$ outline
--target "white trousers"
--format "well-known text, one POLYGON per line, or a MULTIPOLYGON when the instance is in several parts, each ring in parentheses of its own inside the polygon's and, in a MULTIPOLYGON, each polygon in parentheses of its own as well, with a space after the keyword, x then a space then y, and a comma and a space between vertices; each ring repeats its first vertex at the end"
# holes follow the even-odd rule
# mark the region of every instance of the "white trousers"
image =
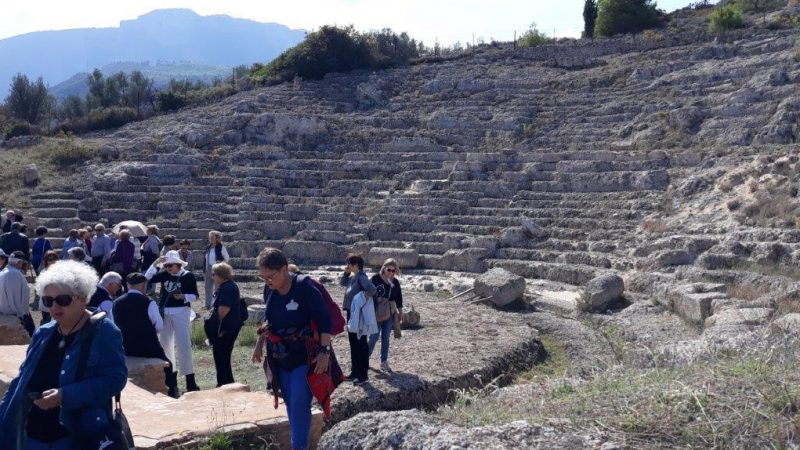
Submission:
POLYGON ((173 365, 173 371, 178 366, 181 375, 194 374, 191 341, 191 308, 187 307, 178 307, 176 308, 165 308, 163 329, 159 335, 159 340, 164 351, 167 357, 173 365), (176 367, 176 345, 177 350, 178 363, 176 367))

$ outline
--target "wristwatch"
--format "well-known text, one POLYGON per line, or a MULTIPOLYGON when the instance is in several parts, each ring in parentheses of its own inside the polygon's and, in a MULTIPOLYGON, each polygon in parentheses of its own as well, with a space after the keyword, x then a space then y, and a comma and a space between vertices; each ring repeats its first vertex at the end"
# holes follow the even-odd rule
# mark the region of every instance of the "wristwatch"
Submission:
POLYGON ((332 350, 331 345, 324 345, 326 346, 321 346, 320 351, 320 353, 325 354, 330 354, 331 350, 332 350))

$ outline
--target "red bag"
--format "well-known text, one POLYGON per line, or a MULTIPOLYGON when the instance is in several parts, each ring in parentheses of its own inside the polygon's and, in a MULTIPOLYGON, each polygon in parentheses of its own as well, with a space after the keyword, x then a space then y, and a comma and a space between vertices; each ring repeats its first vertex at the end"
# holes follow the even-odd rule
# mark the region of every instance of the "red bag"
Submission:
POLYGON ((309 276, 301 275, 297 277, 299 282, 302 282, 304 278, 309 280, 317 289, 321 294, 325 302, 331 316, 331 334, 336 335, 341 333, 344 331, 346 324, 344 317, 340 308, 334 301, 326 289, 323 284, 309 276))

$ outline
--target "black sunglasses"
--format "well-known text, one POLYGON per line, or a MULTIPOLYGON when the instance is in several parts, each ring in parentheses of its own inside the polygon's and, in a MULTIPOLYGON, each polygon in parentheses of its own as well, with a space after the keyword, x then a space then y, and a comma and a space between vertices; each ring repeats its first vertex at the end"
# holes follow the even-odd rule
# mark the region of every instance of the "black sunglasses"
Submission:
POLYGON ((385 268, 386 272, 392 272, 392 273, 396 272, 396 269, 391 269, 387 268, 386 270, 385 268))
POLYGON ((181 264, 164 264, 163 266, 164 268, 168 268, 178 266, 181 264))
POLYGON ((63 294, 55 297, 49 296, 42 296, 42 302, 44 306, 49 308, 55 303, 62 307, 66 307, 70 305, 73 301, 73 297, 67 294, 63 294))

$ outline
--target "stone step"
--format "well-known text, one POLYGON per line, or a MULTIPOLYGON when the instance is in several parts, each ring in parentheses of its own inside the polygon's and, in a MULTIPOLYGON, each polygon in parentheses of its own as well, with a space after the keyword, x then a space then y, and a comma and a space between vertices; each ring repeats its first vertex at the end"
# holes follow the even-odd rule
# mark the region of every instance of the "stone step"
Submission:
POLYGON ((598 268, 576 264, 566 264, 532 261, 523 261, 503 259, 489 259, 485 262, 491 267, 498 267, 503 268, 526 278, 539 279, 544 279, 577 286, 581 286, 599 274, 598 268))

